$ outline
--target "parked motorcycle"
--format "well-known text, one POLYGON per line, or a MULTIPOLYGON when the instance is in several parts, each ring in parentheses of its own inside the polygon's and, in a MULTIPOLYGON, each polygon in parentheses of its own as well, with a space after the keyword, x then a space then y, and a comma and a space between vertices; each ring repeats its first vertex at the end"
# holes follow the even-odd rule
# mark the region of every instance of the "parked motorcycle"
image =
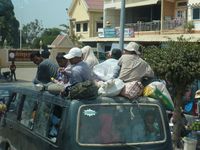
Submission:
POLYGON ((11 78, 11 72, 9 71, 5 71, 7 72, 2 72, 2 74, 0 74, 0 79, 4 79, 8 81, 11 81, 12 76, 11 78))

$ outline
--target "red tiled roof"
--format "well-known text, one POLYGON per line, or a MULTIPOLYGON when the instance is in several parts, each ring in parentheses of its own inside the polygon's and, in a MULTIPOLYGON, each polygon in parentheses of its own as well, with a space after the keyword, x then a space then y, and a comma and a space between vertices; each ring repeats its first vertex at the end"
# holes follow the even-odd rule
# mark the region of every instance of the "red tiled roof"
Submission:
POLYGON ((88 9, 101 10, 103 10, 103 5, 104 1, 102 0, 85 0, 86 3, 88 7, 88 9))

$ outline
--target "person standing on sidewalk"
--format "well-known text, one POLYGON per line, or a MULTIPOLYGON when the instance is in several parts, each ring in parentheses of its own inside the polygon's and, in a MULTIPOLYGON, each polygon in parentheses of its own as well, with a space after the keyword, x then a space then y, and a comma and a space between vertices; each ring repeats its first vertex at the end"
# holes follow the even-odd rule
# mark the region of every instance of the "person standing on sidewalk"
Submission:
POLYGON ((12 62, 9 68, 10 68, 11 74, 11 82, 13 80, 13 76, 14 76, 14 80, 17 81, 16 76, 16 72, 15 74, 16 68, 16 66, 14 61, 12 61, 12 62))

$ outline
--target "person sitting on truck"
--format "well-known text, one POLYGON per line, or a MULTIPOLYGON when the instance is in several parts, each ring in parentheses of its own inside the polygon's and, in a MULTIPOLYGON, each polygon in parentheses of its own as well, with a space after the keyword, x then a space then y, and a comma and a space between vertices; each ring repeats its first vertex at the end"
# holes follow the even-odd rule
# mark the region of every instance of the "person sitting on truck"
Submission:
POLYGON ((41 84, 46 84, 50 82, 51 82, 51 77, 52 77, 56 78, 57 76, 58 65, 54 63, 49 59, 44 59, 39 52, 40 51, 36 51, 32 52, 30 56, 30 60, 38 66, 37 73, 35 79, 33 81, 34 84, 43 83, 41 84))
POLYGON ((64 58, 64 54, 65 55, 67 54, 64 52, 60 53, 58 53, 56 57, 56 60, 59 66, 57 73, 57 77, 54 79, 55 78, 51 78, 52 82, 53 83, 49 84, 48 85, 46 88, 50 93, 58 95, 61 94, 62 90, 63 92, 65 88, 66 83, 67 85, 68 79, 68 75, 66 69, 66 68, 68 65, 68 60, 64 58))
POLYGON ((57 80, 63 82, 63 84, 66 84, 68 80, 67 75, 64 74, 66 74, 65 69, 68 65, 68 61, 69 60, 65 59, 64 55, 66 55, 66 53, 64 52, 62 53, 58 53, 56 57, 56 60, 59 66, 58 71, 58 73, 57 80))
POLYGON ((92 70, 95 65, 99 64, 99 62, 94 53, 91 47, 89 46, 85 46, 80 50, 82 50, 82 54, 83 60, 86 64, 87 62, 87 64, 91 70, 92 70))
POLYGON ((93 71, 93 72, 95 75, 96 76, 101 80, 106 81, 112 79, 117 78, 119 70, 120 70, 120 67, 118 65, 118 60, 121 56, 122 55, 122 51, 119 49, 115 48, 110 51, 110 58, 109 58, 103 62, 99 64, 94 66, 93 71))
POLYGON ((152 69, 148 63, 141 58, 140 59, 139 45, 135 42, 130 42, 124 49, 124 53, 119 60, 119 61, 118 65, 120 66, 120 70, 118 78, 124 81, 124 82, 139 81, 144 77, 154 77, 154 73, 152 69))
POLYGON ((69 77, 68 85, 73 85, 77 83, 83 82, 88 80, 92 80, 91 71, 91 70, 88 65, 84 62, 82 60, 82 52, 80 48, 76 47, 73 48, 69 50, 71 51, 67 52, 69 53, 63 56, 67 59, 68 59, 70 64, 71 64, 70 68, 69 68, 71 73, 69 77))

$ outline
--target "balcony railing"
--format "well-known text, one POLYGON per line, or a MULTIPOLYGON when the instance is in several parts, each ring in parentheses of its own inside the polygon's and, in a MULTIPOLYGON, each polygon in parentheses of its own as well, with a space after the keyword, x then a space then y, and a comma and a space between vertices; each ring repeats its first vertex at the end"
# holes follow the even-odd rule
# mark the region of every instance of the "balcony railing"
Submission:
MULTIPOLYGON (((159 20, 154 20, 156 21, 148 22, 141 22, 133 23, 125 24, 125 27, 128 28, 133 28, 135 32, 144 31, 160 31, 161 27, 161 21, 159 20)), ((163 30, 170 30, 179 29, 183 29, 185 22, 185 20, 181 19, 175 19, 171 20, 165 20, 163 23, 163 30)))

